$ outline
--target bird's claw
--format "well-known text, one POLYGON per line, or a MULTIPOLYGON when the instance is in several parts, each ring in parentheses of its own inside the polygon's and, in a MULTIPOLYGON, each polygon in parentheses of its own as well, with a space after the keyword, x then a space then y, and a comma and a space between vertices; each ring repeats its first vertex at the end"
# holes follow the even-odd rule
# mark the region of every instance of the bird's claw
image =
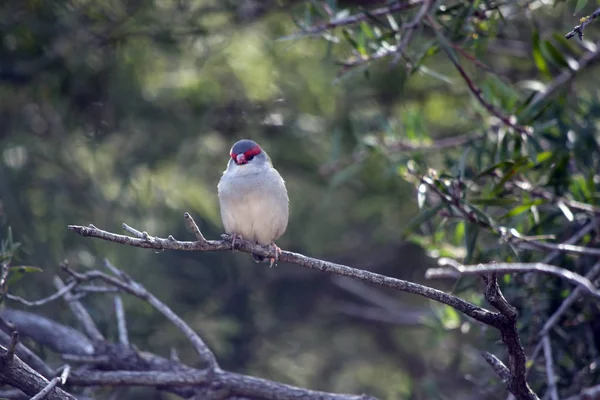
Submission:
POLYGON ((235 244, 237 239, 243 239, 242 236, 235 233, 232 236, 232 251, 235 250, 235 244))
POLYGON ((272 256, 270 259, 270 267, 271 269, 273 265, 277 265, 278 260, 280 255, 282 254, 282 250, 274 243, 272 243, 272 244, 275 249, 275 255, 274 259, 272 256))

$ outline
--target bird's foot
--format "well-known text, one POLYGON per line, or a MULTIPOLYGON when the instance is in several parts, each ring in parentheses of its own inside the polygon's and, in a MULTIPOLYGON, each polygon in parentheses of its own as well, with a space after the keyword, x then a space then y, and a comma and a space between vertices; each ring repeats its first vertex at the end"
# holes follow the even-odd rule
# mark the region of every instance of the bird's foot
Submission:
POLYGON ((282 251, 273 241, 272 245, 275 249, 275 255, 274 259, 272 256, 270 259, 270 269, 273 265, 277 265, 278 260, 280 255, 282 254, 282 251))
POLYGON ((237 239, 242 239, 244 238, 240 235, 235 233, 232 236, 232 251, 235 250, 235 244, 237 239))

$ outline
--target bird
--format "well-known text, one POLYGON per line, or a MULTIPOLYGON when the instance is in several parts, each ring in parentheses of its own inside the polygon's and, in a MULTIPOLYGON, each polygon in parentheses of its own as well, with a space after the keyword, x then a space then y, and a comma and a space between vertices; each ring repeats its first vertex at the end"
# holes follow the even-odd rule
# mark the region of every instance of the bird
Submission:
MULTIPOLYGON (((233 144, 230 151, 228 164, 217 186, 222 222, 226 233, 232 236, 232 250, 235 250, 235 241, 239 238, 264 246, 274 246, 275 258, 269 258, 270 266, 277 262, 281 250, 274 242, 286 232, 289 216, 289 199, 285 182, 279 173, 273 166, 269 155, 254 141, 247 139, 242 139, 233 144)), ((252 253, 253 259, 257 262, 267 262, 265 257, 252 253)))

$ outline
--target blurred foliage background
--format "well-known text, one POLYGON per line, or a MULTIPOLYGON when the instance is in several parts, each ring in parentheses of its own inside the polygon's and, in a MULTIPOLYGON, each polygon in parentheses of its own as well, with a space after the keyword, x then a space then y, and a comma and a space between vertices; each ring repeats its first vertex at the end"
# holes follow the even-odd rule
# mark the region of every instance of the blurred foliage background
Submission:
MULTIPOLYGON (((526 235, 554 234, 563 241, 595 214, 554 200, 558 195, 593 206, 597 201, 599 154, 596 131, 600 105, 595 58, 572 80, 582 58, 596 51, 600 32, 592 23, 583 42, 563 37, 596 2, 568 1, 437 1, 432 10, 438 29, 417 29, 403 59, 366 61, 397 39, 397 27, 411 21, 420 7, 371 18, 332 33, 321 28, 316 35, 301 34, 303 29, 387 4, 383 1, 181 1, 6 0, 0 4, 0 199, 1 236, 11 231, 21 245, 11 263, 42 267, 43 271, 12 283, 10 292, 33 300, 52 293, 51 279, 65 258, 76 268, 100 268, 104 257, 133 276, 199 331, 214 350, 224 368, 320 390, 368 393, 386 399, 505 399, 505 388, 479 354, 480 349, 502 354, 497 336, 448 308, 411 296, 377 290, 285 264, 269 269, 253 263, 247 254, 153 252, 80 237, 66 230, 67 224, 93 225, 119 233, 122 222, 153 235, 192 240, 181 216, 188 210, 209 239, 222 234, 216 190, 232 142, 249 137, 263 145, 287 183, 291 201, 291 221, 279 247, 421 283, 438 255, 452 256, 465 263, 540 259, 538 253, 524 251, 506 240, 499 242, 500 224, 526 235), (426 174, 442 193, 450 192, 452 182, 483 179, 465 189, 460 201, 482 213, 481 220, 463 221, 440 211, 443 207, 420 178, 426 174), (534 133, 520 133, 492 115, 475 99, 450 59, 455 56, 489 103, 534 133), (550 201, 518 188, 517 177, 551 194, 550 201), (565 73, 568 79, 547 97, 536 97, 565 73), (388 307, 373 307, 377 296, 388 307)), ((582 305, 555 337, 565 350, 556 349, 560 389, 567 394, 600 381, 593 364, 598 361, 598 306, 582 305)), ((522 340, 528 354, 533 350, 540 327, 572 287, 549 277, 506 277, 507 298, 522 312, 522 340)), ((140 301, 125 298, 130 334, 137 347, 165 355, 174 347, 190 365, 197 363, 183 335, 140 301)), ((84 300, 106 335, 117 335, 111 301, 101 295, 84 300)), ((459 283, 425 281, 480 304, 482 300, 477 280, 462 279, 459 283)), ((539 393, 546 389, 543 360, 531 364, 531 387, 539 393)), ((40 312, 66 323, 73 322, 63 303, 44 306, 40 312)), ((561 257, 561 265, 585 274, 594 260, 561 257)), ((131 389, 122 398, 137 398, 145 392, 131 389)), ((595 244, 595 235, 588 234, 586 246, 595 244)))

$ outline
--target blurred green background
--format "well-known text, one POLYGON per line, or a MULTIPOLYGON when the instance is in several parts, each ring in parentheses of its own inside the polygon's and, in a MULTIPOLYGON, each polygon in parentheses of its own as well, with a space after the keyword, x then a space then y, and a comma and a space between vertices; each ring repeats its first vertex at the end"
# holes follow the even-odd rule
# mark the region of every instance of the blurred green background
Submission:
MULTIPOLYGON (((414 186, 402 178, 397 169, 415 154, 401 150, 391 155, 369 150, 365 158, 337 169, 336 163, 368 147, 368 136, 376 132, 415 144, 481 130, 482 119, 474 116, 474 100, 444 55, 431 55, 420 72, 409 76, 401 66, 374 64, 367 75, 360 73, 341 75, 336 61, 350 55, 351 46, 309 38, 278 40, 299 30, 293 19, 305 16, 306 3, 291 1, 178 1, 6 0, 0 4, 0 226, 3 235, 9 225, 22 247, 13 263, 38 266, 45 270, 13 284, 9 291, 32 300, 52 293, 51 277, 60 272, 59 263, 66 258, 77 269, 100 268, 104 257, 136 279, 185 319, 212 346, 224 368, 315 389, 372 394, 387 399, 505 398, 504 388, 476 350, 494 348, 495 337, 445 307, 410 296, 376 289, 400 311, 393 316, 368 313, 373 304, 348 290, 347 282, 284 263, 270 269, 253 263, 248 254, 156 252, 80 237, 66 229, 67 224, 90 225, 120 233, 122 222, 156 236, 193 240, 193 234, 184 226, 183 212, 191 212, 207 238, 218 238, 222 231, 216 191, 232 143, 246 137, 261 143, 286 181, 292 205, 287 233, 277 242, 281 248, 422 283, 425 270, 434 264, 421 247, 404 240, 405 227, 418 210, 414 186), (491 379, 490 390, 474 392, 491 379)), ((478 54, 506 80, 513 82, 540 77, 530 46, 532 34, 547 38, 566 33, 577 22, 571 3, 552 6, 537 2, 507 8, 506 21, 496 18, 487 28, 493 38, 478 54)), ((198 365, 184 336, 147 305, 125 297, 131 340, 139 348, 165 355, 174 347, 189 365, 198 365)), ((105 334, 117 337, 111 299, 104 295, 88 296, 84 302, 105 334)), ((44 306, 40 312, 66 323, 75 323, 61 303, 44 306)), ((464 149, 418 154, 435 166, 464 149)), ((482 87, 492 95, 505 90, 501 79, 482 78, 482 87)), ((125 397, 135 398, 141 391, 131 389, 125 397)), ((426 37, 416 38, 426 51, 426 37)), ((542 79, 551 80, 551 65, 542 79)), ((354 289, 369 294, 363 286, 354 289)))

